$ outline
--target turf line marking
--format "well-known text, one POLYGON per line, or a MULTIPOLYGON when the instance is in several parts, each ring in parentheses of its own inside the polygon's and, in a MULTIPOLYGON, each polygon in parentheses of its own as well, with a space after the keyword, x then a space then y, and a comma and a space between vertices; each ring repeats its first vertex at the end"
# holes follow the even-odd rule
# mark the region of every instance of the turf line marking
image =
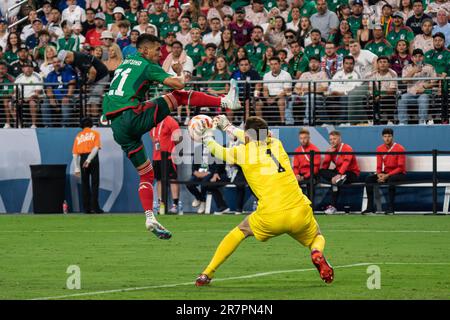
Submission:
MULTIPOLYGON (((144 290, 155 289, 170 288, 182 286, 194 285, 195 281, 180 283, 163 285, 159 285, 140 287, 135 287, 119 289, 100 291, 89 292, 57 296, 37 298, 29 299, 32 300, 48 300, 70 298, 88 296, 99 295, 123 292, 141 291, 144 290)), ((312 271, 316 271, 316 268, 308 268, 304 269, 300 269, 282 270, 259 273, 241 276, 214 279, 214 282, 221 282, 235 280, 256 278, 278 274, 312 271)), ((359 263, 337 266, 333 266, 334 269, 339 269, 373 265, 450 265, 450 263, 443 262, 429 263, 416 262, 418 263, 410 262, 412 263, 404 262, 381 262, 379 263, 359 263)))

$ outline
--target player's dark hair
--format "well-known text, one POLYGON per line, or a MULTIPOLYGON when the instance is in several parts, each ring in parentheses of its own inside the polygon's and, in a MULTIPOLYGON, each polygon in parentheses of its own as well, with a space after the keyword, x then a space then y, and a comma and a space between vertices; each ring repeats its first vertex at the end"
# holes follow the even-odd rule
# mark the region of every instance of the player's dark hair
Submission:
POLYGON ((339 131, 335 130, 332 131, 328 134, 334 136, 339 136, 340 138, 341 134, 339 131))
POLYGON ((208 43, 207 45, 206 43, 205 50, 206 50, 210 48, 214 48, 212 49, 217 50, 217 45, 214 43, 208 43))
POLYGON ((173 42, 172 45, 173 48, 173 45, 178 44, 180 47, 181 45, 182 50, 183 48, 183 44, 179 41, 177 40, 173 42))
POLYGON ((81 128, 83 128, 83 129, 87 127, 91 128, 93 126, 93 122, 91 118, 87 117, 86 117, 82 119, 80 125, 81 123, 81 128))
POLYGON ((278 61, 276 62, 281 63, 281 61, 279 57, 275 56, 273 56, 273 57, 268 60, 271 61, 278 61))
POLYGON ((149 34, 142 34, 138 37, 136 45, 137 49, 139 49, 143 46, 147 44, 151 44, 160 43, 160 42, 159 38, 153 35, 149 34))
POLYGON ((240 58, 238 61, 238 65, 243 61, 248 61, 250 64, 250 61, 248 57, 242 57, 244 58, 240 58))
POLYGON ((383 128, 382 135, 388 134, 393 136, 394 134, 394 132, 392 128, 385 128, 384 130, 383 128))
POLYGON ((252 31, 253 33, 253 30, 258 29, 262 31, 263 33, 264 31, 264 30, 261 26, 257 25, 253 27, 252 31))
POLYGON ((380 56, 377 61, 379 62, 381 60, 385 60, 389 62, 390 62, 390 60, 388 56, 380 56))
POLYGON ((262 142, 267 140, 268 134, 269 131, 267 122, 263 119, 259 117, 255 116, 250 116, 252 117, 247 118, 244 129, 251 139, 256 141, 260 141, 262 142))
POLYGON ((351 60, 354 64, 355 62, 355 60, 353 56, 348 55, 343 58, 343 63, 347 60, 351 60))

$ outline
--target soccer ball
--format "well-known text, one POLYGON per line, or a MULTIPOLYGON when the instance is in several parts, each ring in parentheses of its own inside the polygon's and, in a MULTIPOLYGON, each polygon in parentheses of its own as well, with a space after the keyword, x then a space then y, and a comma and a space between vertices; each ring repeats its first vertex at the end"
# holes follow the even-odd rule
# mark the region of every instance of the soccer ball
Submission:
POLYGON ((202 131, 205 127, 210 128, 212 128, 213 122, 212 118, 206 115, 197 115, 195 116, 191 119, 190 120, 188 124, 188 131, 190 136, 193 140, 197 142, 201 142, 202 136, 202 131))

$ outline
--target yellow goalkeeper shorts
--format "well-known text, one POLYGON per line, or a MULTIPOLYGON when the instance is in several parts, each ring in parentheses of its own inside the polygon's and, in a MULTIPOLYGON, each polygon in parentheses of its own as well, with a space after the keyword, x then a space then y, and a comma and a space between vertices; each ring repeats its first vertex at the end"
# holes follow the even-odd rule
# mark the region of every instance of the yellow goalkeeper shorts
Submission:
POLYGON ((273 237, 281 235, 286 233, 298 241, 304 246, 309 247, 319 232, 319 227, 314 217, 312 209, 309 205, 299 207, 280 212, 274 212, 268 213, 257 211, 253 212, 249 217, 249 225, 256 239, 260 241, 266 241, 273 237))

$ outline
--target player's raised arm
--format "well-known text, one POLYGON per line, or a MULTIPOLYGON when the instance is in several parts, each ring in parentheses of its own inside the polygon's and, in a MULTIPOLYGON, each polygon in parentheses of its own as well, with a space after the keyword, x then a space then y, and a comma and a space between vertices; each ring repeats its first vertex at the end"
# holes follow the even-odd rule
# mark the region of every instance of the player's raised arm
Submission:
POLYGON ((220 115, 215 117, 214 117, 213 121, 216 128, 217 128, 227 133, 232 136, 236 137, 239 141, 244 143, 245 141, 245 137, 244 130, 238 128, 232 125, 231 123, 225 115, 220 115))

